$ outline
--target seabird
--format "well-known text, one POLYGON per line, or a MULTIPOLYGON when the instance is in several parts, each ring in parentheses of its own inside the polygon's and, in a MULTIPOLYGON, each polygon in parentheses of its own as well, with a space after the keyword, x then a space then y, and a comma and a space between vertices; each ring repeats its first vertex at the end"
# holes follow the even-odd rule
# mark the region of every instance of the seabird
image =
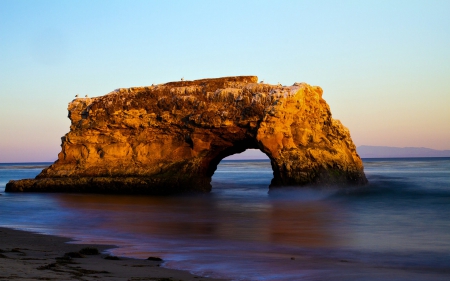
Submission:
POLYGON ((184 77, 183 78, 182 76, 181 81, 184 81, 184 77))
POLYGON ((88 95, 85 95, 86 98, 88 98, 88 95))
POLYGON ((78 94, 74 96, 76 97, 77 98, 78 98, 78 94))

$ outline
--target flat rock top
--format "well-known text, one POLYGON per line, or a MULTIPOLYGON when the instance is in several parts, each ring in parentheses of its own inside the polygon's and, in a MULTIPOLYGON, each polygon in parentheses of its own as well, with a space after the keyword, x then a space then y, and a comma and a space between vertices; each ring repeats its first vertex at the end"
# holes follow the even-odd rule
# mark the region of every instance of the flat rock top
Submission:
POLYGON ((258 77, 256 76, 229 76, 231 77, 211 78, 203 79, 188 81, 183 81, 169 82, 164 84, 164 85, 169 86, 181 87, 188 86, 200 86, 206 84, 216 84, 218 88, 227 83, 233 82, 236 83, 257 83, 258 81, 258 77))

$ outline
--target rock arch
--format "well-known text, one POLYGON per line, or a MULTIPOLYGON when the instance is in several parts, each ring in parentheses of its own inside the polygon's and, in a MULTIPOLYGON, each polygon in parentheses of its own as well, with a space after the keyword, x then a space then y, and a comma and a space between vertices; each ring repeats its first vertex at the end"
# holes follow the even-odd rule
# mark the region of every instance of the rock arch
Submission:
POLYGON ((211 79, 173 82, 157 85, 116 90, 106 95, 94 98, 78 98, 69 103, 70 132, 62 138, 62 148, 57 161, 34 179, 11 181, 6 185, 6 191, 100 192, 165 194, 186 191, 209 191, 211 178, 219 162, 227 156, 252 148, 258 148, 270 158, 274 175, 271 186, 334 185, 363 184, 367 182, 361 160, 351 139, 349 131, 337 120, 332 119, 329 107, 322 97, 322 89, 302 83, 286 86, 258 83, 257 76, 239 76, 211 79))

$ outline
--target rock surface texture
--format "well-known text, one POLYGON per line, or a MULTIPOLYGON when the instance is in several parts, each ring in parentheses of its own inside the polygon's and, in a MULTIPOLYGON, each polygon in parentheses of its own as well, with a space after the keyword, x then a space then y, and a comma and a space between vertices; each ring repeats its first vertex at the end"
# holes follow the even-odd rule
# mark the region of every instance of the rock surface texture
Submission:
POLYGON ((5 191, 87 192, 167 194, 188 191, 209 191, 211 178, 219 163, 223 158, 250 148, 259 149, 270 158, 274 176, 270 186, 336 185, 365 184, 367 180, 364 174, 362 162, 351 139, 349 131, 337 120, 332 119, 329 107, 322 97, 322 88, 301 83, 287 86, 258 83, 257 76, 240 76, 175 82, 145 87, 137 87, 126 89, 118 89, 106 95, 94 98, 76 98, 68 106, 71 123, 70 131, 62 139, 62 149, 55 163, 41 172, 36 178, 8 182, 5 191))

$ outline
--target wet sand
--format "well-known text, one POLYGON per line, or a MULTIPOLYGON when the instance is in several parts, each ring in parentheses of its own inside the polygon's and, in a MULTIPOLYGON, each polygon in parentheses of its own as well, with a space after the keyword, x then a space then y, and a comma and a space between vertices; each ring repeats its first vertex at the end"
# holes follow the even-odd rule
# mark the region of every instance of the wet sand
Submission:
MULTIPOLYGON (((37 234, 23 231, 19 231, 0 227, 0 280, 70 280, 87 281, 96 280, 127 281, 195 281, 201 280, 208 281, 227 281, 223 279, 218 279, 195 276, 186 271, 163 268, 162 261, 143 260, 120 257, 114 259, 103 251, 115 247, 104 245, 71 244, 70 239, 54 236, 37 234), (95 255, 83 254, 82 257, 78 257, 80 251, 86 247, 99 249, 100 254, 95 255)), ((446 281, 450 275, 448 269, 404 267, 374 264, 367 264, 355 261, 339 260, 335 258, 322 258, 310 256, 295 256, 285 262, 296 263, 299 268, 303 269, 303 275, 293 276, 292 280, 303 280, 307 281, 326 280, 340 281, 357 280, 366 280, 375 281, 387 280, 416 281, 427 280, 446 281)))
POLYGON ((196 276, 184 271, 163 268, 160 261, 142 260, 108 256, 104 251, 115 246, 74 244, 69 244, 70 239, 48 235, 44 235, 4 228, 0 228, 0 280, 86 280, 139 281, 149 280, 156 281, 176 281, 181 280, 185 281, 202 280, 218 281, 223 279, 215 279, 196 276), (80 250, 87 247, 99 249, 100 254, 95 255, 79 254, 80 250))

